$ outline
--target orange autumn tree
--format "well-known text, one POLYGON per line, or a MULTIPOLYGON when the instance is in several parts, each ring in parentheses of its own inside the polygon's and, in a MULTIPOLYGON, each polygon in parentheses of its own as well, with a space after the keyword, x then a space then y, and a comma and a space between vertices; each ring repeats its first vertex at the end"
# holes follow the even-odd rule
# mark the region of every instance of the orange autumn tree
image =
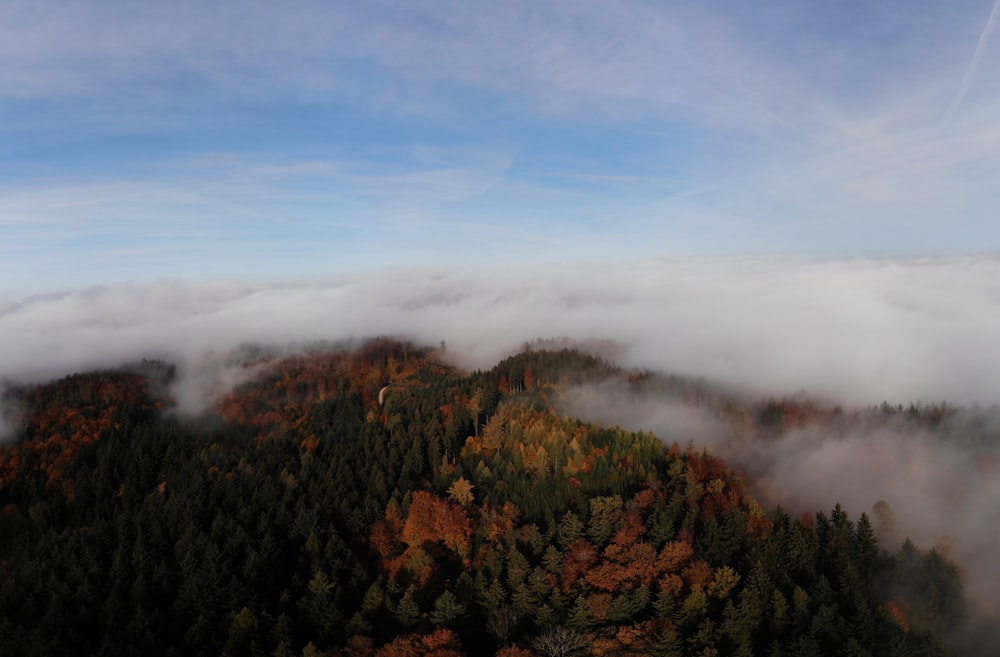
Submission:
POLYGON ((429 578, 434 568, 428 557, 441 556, 441 548, 451 551, 461 558, 464 565, 468 566, 472 550, 471 539, 474 528, 473 522, 462 507, 426 491, 414 491, 405 518, 394 504, 387 510, 385 519, 374 524, 370 537, 370 544, 382 561, 383 569, 395 579, 405 567, 423 583, 429 578))
POLYGON ((402 541, 412 548, 420 547, 427 543, 439 543, 458 554, 463 560, 467 560, 471 553, 471 538, 473 531, 472 521, 461 507, 426 491, 415 491, 412 496, 408 514, 401 533, 402 541))
POLYGON ((108 370, 84 374, 75 374, 56 381, 23 389, 18 400, 10 399, 7 403, 23 412, 17 423, 21 425, 26 439, 19 443, 0 446, 0 488, 20 484, 22 461, 30 462, 32 470, 45 474, 45 488, 60 491, 69 503, 76 497, 73 476, 77 455, 81 449, 99 441, 107 432, 120 429, 122 418, 131 412, 144 413, 165 407, 165 401, 153 395, 148 381, 141 375, 122 371, 108 370))
POLYGON ((440 629, 430 634, 424 635, 412 634, 399 637, 375 651, 374 657, 465 657, 458 637, 453 631, 446 629, 440 629))

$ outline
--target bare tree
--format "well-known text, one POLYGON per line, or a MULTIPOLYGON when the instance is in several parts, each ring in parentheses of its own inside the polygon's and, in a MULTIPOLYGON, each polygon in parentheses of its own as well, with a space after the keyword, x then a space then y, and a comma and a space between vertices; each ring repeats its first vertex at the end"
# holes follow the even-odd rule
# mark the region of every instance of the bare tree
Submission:
POLYGON ((507 645, 511 630, 518 622, 518 616, 511 606, 503 604, 498 607, 493 609, 487 621, 487 628, 494 636, 501 645, 507 645))
POLYGON ((588 647, 590 642, 585 634, 581 631, 561 626, 554 626, 534 639, 531 644, 534 649, 547 657, 568 657, 576 654, 588 647))

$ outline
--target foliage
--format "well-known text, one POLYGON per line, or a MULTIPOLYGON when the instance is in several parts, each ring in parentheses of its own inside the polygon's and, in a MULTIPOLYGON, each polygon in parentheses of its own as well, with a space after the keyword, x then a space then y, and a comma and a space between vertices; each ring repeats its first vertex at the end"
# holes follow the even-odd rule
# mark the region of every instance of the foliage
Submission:
MULTIPOLYGON (((852 521, 840 508, 793 521, 779 509, 766 515, 723 461, 704 452, 664 445, 655 436, 579 422, 554 411, 560 386, 622 374, 593 357, 569 350, 523 352, 487 371, 464 375, 410 344, 381 339, 352 350, 325 350, 283 359, 256 356, 247 368, 252 379, 219 401, 211 415, 196 422, 177 419, 161 393, 168 366, 84 374, 12 392, 20 413, 20 442, 0 448, 0 638, 5 655, 226 655, 267 654, 368 656, 733 654, 871 654, 944 654, 938 639, 962 622, 964 611, 959 573, 943 555, 907 544, 892 557, 879 547, 868 517, 852 521)), ((732 417, 768 428, 804 420, 787 404, 753 413, 718 402, 732 417)), ((703 398, 717 393, 676 379, 668 384, 703 398)), ((635 386, 652 385, 646 375, 628 375, 635 386)))

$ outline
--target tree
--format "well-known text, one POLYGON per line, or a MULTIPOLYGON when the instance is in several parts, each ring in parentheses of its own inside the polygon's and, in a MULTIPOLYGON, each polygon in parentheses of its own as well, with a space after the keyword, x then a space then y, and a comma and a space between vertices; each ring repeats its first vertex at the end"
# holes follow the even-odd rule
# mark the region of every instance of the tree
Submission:
POLYGON ((334 582, 321 570, 317 570, 309 583, 307 592, 300 601, 300 608, 305 618, 309 621, 318 639, 325 643, 330 640, 342 625, 343 615, 334 602, 334 582))
POLYGON ((474 501, 473 490, 474 486, 464 477, 460 477, 448 488, 449 497, 457 503, 463 506, 470 506, 474 501))
POLYGON ((583 537, 585 527, 583 523, 573 511, 567 511, 563 516, 559 524, 558 539, 560 547, 565 551, 571 545, 579 539, 583 537))
POLYGON ((258 629, 258 622, 256 616, 248 608, 244 607, 233 617, 229 630, 229 637, 223 654, 235 656, 254 653, 253 645, 258 629))
POLYGON ((883 539, 894 537, 896 532, 896 520, 894 512, 889 504, 883 500, 878 500, 873 507, 873 511, 877 520, 878 532, 883 539))
POLYGON ((438 625, 447 625, 452 623, 462 617, 466 612, 465 606, 460 603, 451 591, 445 591, 436 599, 434 604, 435 608, 430 617, 431 621, 438 625))
POLYGON ((536 657, 535 653, 529 650, 515 646, 508 646, 503 648, 496 653, 496 657, 536 657))
POLYGON ((531 645, 535 650, 547 657, 567 657, 575 654, 587 647, 590 643, 585 634, 578 630, 560 626, 550 628, 540 635, 532 640, 531 645))
POLYGON ((708 586, 708 592, 715 597, 724 600, 740 581, 741 577, 734 569, 727 565, 720 568, 715 571, 713 582, 708 586))
POLYGON ((616 531, 618 522, 622 516, 624 504, 621 496, 614 496, 598 497, 590 499, 590 519, 588 529, 588 535, 597 546, 603 546, 616 531))
POLYGON ((490 609, 487 621, 487 629, 496 639, 502 645, 507 644, 511 632, 517 623, 518 617, 516 613, 512 607, 506 604, 501 604, 490 609))
POLYGON ((463 509, 444 500, 428 492, 419 490, 413 493, 408 514, 401 533, 402 540, 412 548, 420 547, 426 542, 440 542, 463 558, 468 556, 471 550, 471 537, 473 530, 471 520, 463 509))
POLYGON ((440 629, 428 635, 412 634, 398 637, 375 652, 375 657, 465 657, 458 636, 450 630, 440 629))
POLYGON ((396 607, 395 612, 396 617, 403 627, 409 628, 414 626, 420 618, 420 608, 415 598, 416 594, 416 587, 412 585, 406 590, 396 607))
POLYGON ((591 616, 589 606, 585 598, 582 595, 577 597, 573 608, 569 616, 569 625, 573 628, 581 631, 587 629, 593 624, 593 620, 591 616))
POLYGON ((484 395, 482 389, 477 389, 469 399, 466 406, 474 422, 474 433, 478 438, 479 432, 479 418, 483 409, 484 395))

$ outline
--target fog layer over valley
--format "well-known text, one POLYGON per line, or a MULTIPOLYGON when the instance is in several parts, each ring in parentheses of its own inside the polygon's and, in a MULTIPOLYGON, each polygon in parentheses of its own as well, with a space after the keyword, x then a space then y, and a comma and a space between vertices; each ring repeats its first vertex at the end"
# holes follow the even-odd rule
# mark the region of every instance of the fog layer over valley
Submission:
POLYGON ((984 257, 963 259, 834 261, 770 260, 664 260, 630 264, 600 263, 511 270, 405 270, 340 279, 265 283, 164 281, 146 285, 123 285, 0 300, 0 379, 42 379, 139 358, 162 357, 178 363, 184 378, 179 396, 190 403, 231 383, 225 366, 234 347, 247 344, 279 344, 396 335, 435 345, 445 339, 448 357, 469 368, 487 368, 528 341, 547 336, 611 340, 621 346, 621 364, 717 379, 776 395, 801 390, 845 404, 953 401, 988 404, 1000 399, 1000 344, 1000 259, 984 257))

